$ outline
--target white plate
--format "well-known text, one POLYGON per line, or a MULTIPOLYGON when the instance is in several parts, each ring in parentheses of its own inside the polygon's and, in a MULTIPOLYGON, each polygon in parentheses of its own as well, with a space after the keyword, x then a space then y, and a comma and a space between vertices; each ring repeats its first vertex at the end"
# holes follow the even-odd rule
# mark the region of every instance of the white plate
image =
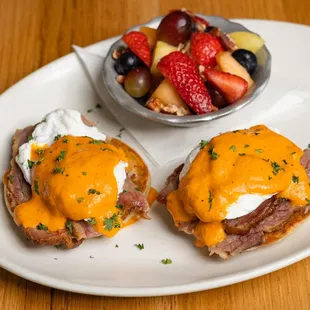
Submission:
MULTIPOLYGON (((309 221, 300 226, 294 233, 279 243, 237 256, 227 261, 209 258, 206 252, 193 246, 191 237, 177 231, 164 207, 154 206, 151 213, 152 221, 142 221, 124 230, 113 239, 99 238, 86 241, 79 248, 69 251, 45 247, 36 247, 25 241, 20 231, 14 224, 4 206, 0 209, 0 266, 24 278, 49 286, 70 291, 100 295, 123 296, 151 296, 184 293, 219 287, 256 277, 278 269, 303 259, 310 255, 309 221), (164 258, 171 258, 174 262, 170 265, 163 265, 160 261, 164 258), (144 243, 145 249, 141 251, 134 247, 134 243, 144 243)), ((273 70, 271 80, 266 90, 270 101, 262 102, 260 114, 251 115, 251 108, 240 114, 238 124, 241 128, 256 123, 264 123, 275 128, 302 147, 306 147, 310 141, 309 129, 310 106, 310 90, 308 72, 310 65, 310 43, 304 39, 310 36, 310 28, 305 26, 276 22, 249 20, 237 20, 250 29, 261 34, 265 39, 273 57, 273 70)), ((1 175, 8 168, 11 138, 14 130, 36 122, 48 111, 61 107, 76 109, 84 112, 95 105, 97 100, 85 77, 75 56, 71 54, 41 69, 20 82, 3 94, 0 98, 1 116, 0 127, 1 131, 0 170, 1 175)), ((102 113, 93 113, 88 116, 100 121, 99 127, 108 134, 117 135, 119 128, 110 116, 105 116, 102 122, 102 113)), ((155 188, 160 188, 166 177, 183 158, 152 171, 155 188)), ((90 46, 89 51, 102 54, 106 52, 113 39, 90 46)), ((221 132, 225 126, 224 122, 211 129, 212 133, 221 132)), ((124 139, 130 142, 125 134, 124 139)))

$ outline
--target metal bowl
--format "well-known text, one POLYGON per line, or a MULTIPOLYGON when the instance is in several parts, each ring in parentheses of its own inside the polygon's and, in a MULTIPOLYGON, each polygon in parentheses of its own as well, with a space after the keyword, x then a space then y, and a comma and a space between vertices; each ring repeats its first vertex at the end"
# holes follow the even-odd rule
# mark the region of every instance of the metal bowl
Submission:
MULTIPOLYGON (((114 100, 121 106, 132 113, 153 121, 163 123, 171 126, 182 127, 192 127, 202 125, 213 120, 226 116, 239 110, 254 100, 263 90, 266 86, 269 80, 271 71, 271 55, 266 46, 263 46, 256 55, 258 62, 258 66, 256 71, 252 77, 256 85, 250 89, 240 100, 228 106, 217 111, 202 115, 177 116, 153 112, 139 103, 127 93, 119 83, 115 79, 117 74, 114 68, 114 64, 115 60, 111 57, 114 50, 126 44, 120 39, 113 44, 112 44, 104 61, 103 72, 103 79, 108 91, 114 100)), ((251 31, 240 24, 230 21, 222 17, 216 16, 207 16, 198 14, 207 20, 213 26, 219 27, 225 32, 245 31, 249 32, 251 31)), ((156 28, 159 24, 163 17, 158 17, 144 24, 138 25, 128 30, 128 31, 137 30, 142 26, 152 27, 156 28)))

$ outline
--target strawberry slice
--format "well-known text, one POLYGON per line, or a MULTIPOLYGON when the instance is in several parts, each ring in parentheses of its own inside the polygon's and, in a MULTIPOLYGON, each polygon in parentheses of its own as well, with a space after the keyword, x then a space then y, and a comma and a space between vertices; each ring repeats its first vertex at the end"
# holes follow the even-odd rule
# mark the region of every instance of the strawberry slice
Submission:
POLYGON ((211 112, 213 108, 210 95, 200 76, 193 60, 188 56, 178 51, 176 51, 167 55, 161 59, 157 66, 157 68, 163 75, 166 78, 173 84, 179 94, 188 105, 198 114, 203 114, 211 112))
POLYGON ((248 82, 242 78, 238 76, 225 72, 209 68, 205 68, 203 74, 208 82, 224 97, 226 101, 230 104, 238 100, 243 97, 243 95, 247 92, 248 88, 248 82))
POLYGON ((214 67, 216 64, 216 56, 219 52, 223 51, 223 49, 218 38, 209 34, 210 33, 203 33, 197 32, 192 34, 191 43, 191 49, 190 54, 191 52, 192 57, 198 65, 203 65, 207 67, 214 67))
POLYGON ((123 36, 123 40, 128 46, 133 53, 137 56, 149 67, 151 66, 151 52, 147 37, 144 33, 137 31, 131 31, 123 36))

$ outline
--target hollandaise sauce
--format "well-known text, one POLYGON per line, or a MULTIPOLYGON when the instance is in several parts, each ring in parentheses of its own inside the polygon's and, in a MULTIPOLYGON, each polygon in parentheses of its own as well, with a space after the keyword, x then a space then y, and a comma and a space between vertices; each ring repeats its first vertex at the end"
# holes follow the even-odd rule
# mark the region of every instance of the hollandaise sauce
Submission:
POLYGON ((123 225, 121 217, 123 212, 121 205, 117 206, 118 194, 117 181, 114 174, 115 167, 120 163, 126 164, 127 160, 122 149, 99 140, 95 140, 88 137, 74 137, 69 135, 62 137, 56 137, 54 142, 51 146, 46 148, 33 146, 31 159, 28 163, 31 167, 32 196, 31 200, 16 207, 14 216, 17 224, 26 227, 35 227, 51 231, 67 228, 70 230, 70 221, 86 220, 100 233, 109 237, 113 236, 123 225))
POLYGON ((175 219, 196 219, 200 221, 195 230, 197 241, 196 246, 211 246, 217 244, 226 237, 221 222, 225 219, 228 207, 238 200, 240 196, 247 194, 270 195, 276 194, 280 198, 288 199, 293 206, 303 206, 309 203, 310 191, 306 171, 299 162, 304 152, 288 139, 274 132, 262 124, 245 130, 238 130, 219 135, 207 143, 203 143, 200 151, 190 166, 189 170, 180 182, 178 190, 168 195, 167 206, 175 219))

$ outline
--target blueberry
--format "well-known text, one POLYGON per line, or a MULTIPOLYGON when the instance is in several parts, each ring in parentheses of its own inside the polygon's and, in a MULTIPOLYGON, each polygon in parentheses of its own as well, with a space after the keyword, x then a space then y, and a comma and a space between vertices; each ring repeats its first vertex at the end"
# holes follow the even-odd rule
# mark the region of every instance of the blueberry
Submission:
POLYGON ((251 76, 255 71, 257 67, 257 58, 255 55, 255 54, 248 50, 242 49, 238 49, 232 53, 232 55, 247 71, 251 76))
POLYGON ((119 75, 126 75, 126 72, 123 67, 120 63, 119 60, 117 60, 114 65, 114 68, 119 75))
POLYGON ((133 69, 141 65, 141 61, 140 60, 136 55, 131 52, 126 52, 120 56, 119 61, 122 66, 127 73, 133 69))

